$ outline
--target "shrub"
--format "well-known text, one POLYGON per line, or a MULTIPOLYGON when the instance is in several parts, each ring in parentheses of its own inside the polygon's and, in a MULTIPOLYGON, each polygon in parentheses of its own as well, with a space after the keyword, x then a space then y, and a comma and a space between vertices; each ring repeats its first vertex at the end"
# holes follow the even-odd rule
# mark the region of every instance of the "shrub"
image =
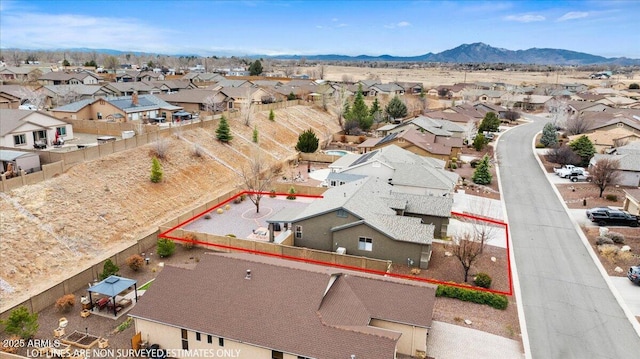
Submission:
POLYGON ((484 273, 478 273, 475 278, 474 281, 475 285, 476 285, 483 288, 490 288, 492 281, 492 279, 488 274, 484 273))
POLYGON ((612 244, 606 244, 598 247, 598 249, 602 256, 606 258, 611 261, 615 261, 615 259, 619 252, 619 248, 616 246, 612 244))
POLYGON ((344 135, 341 135, 340 138, 340 142, 345 143, 348 141, 346 139, 348 138, 344 135))
POLYGON ((194 234, 189 233, 187 234, 186 234, 184 238, 185 240, 182 244, 183 248, 189 250, 193 248, 195 244, 194 242, 198 239, 197 238, 194 234))
POLYGON ((224 209, 228 211, 229 210, 231 209, 231 206, 228 204, 227 203, 224 207, 224 209))
POLYGON ((156 183, 158 183, 162 181, 163 173, 162 167, 158 159, 159 158, 154 157, 152 160, 152 165, 150 178, 151 182, 156 183))
POLYGON ((141 269, 144 265, 144 259, 141 255, 137 254, 133 254, 126 259, 126 263, 129 268, 135 272, 136 272, 141 269))
POLYGON ((247 196, 246 194, 242 194, 240 197, 240 201, 244 201, 247 197, 247 196))
POLYGON ((199 158, 203 156, 203 150, 201 146, 197 144, 194 144, 193 151, 193 156, 199 158))
POLYGON ((470 288, 469 289, 445 285, 438 285, 436 292, 436 297, 447 297, 475 303, 488 305, 494 308, 502 310, 506 309, 508 305, 508 300, 505 295, 501 295, 493 293, 475 290, 470 288))
POLYGON ((605 199, 609 201, 616 202, 618 201, 618 199, 617 195, 613 194, 607 194, 605 197, 605 199))
POLYGON ((161 238, 162 239, 158 239, 157 246, 157 252, 160 257, 168 257, 172 255, 175 251, 175 243, 169 239, 161 238))
POLYGON ((223 208, 219 208, 215 211, 219 214, 225 213, 224 212, 223 208))
POLYGON ((535 144, 535 148, 544 148, 547 147, 543 144, 539 142, 538 142, 535 144))
POLYGON ((226 234, 226 237, 236 238, 236 235, 234 234, 226 234))
POLYGON ((472 168, 476 168, 477 164, 478 165, 480 161, 479 159, 474 159, 470 161, 470 165, 472 168))
POLYGON ((112 259, 109 259, 104 263, 103 268, 103 272, 99 274, 100 280, 103 280, 112 275, 114 275, 118 273, 119 269, 119 267, 114 264, 111 260, 112 259))
POLYGON ((18 348, 22 347, 21 344, 21 339, 20 337, 16 335, 12 335, 9 339, 8 341, 3 340, 2 342, 2 346, 0 347, 0 351, 11 354, 15 354, 18 352, 18 348))
POLYGON ((275 189, 271 189, 273 190, 270 190, 270 198, 274 198, 276 197, 276 193, 275 189))
POLYGON ((153 156, 161 159, 165 159, 167 155, 169 145, 169 141, 165 138, 160 138, 153 143, 152 147, 152 152, 153 156))
POLYGON ((72 308, 75 304, 75 295, 73 294, 66 294, 56 300, 55 307, 58 311, 64 313, 68 313, 72 308))
POLYGON ((27 308, 22 306, 12 311, 7 319, 2 321, 3 326, 6 333, 16 335, 24 339, 32 338, 38 330, 39 325, 38 322, 38 314, 34 313, 30 314, 27 308))
POLYGON ((211 219, 211 215, 210 214, 206 214, 204 217, 204 219, 209 220, 207 219, 211 219))
POLYGON ((364 136, 359 136, 358 141, 360 142, 358 143, 363 143, 366 139, 366 137, 364 136))
POLYGON ((294 187, 292 185, 288 191, 288 196, 286 198, 290 200, 295 200, 296 198, 296 191, 294 187))
POLYGON ((457 164, 455 162, 451 162, 450 164, 450 168, 453 169, 457 169, 457 164))
POLYGON ((612 239, 608 237, 604 236, 598 236, 596 239, 596 245, 611 245, 614 243, 612 239))
POLYGON ((624 244, 625 242, 625 237, 623 234, 616 232, 610 232, 605 236, 611 239, 613 243, 618 244, 624 244))

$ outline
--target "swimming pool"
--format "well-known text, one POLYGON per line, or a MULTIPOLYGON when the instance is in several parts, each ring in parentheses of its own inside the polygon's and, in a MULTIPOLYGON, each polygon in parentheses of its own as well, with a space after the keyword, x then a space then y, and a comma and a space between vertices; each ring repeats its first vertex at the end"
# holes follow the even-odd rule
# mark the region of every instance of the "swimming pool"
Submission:
POLYGON ((337 156, 343 156, 349 153, 348 151, 340 150, 329 150, 325 151, 325 154, 337 156))

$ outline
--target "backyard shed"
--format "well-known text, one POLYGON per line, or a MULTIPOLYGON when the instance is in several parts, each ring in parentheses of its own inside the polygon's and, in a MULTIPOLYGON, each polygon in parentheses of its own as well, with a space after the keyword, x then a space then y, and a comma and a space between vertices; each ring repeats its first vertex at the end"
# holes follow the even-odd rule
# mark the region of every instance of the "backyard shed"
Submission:
POLYGON ((24 170, 27 173, 29 173, 41 170, 41 165, 39 155, 36 153, 11 150, 0 150, 0 160, 2 173, 10 171, 16 175, 18 174, 20 169, 24 170))

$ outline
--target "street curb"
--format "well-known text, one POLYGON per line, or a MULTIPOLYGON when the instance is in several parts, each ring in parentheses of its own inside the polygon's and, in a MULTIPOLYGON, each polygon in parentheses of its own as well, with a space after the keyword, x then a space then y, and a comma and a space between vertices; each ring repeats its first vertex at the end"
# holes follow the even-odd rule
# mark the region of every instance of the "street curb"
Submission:
MULTIPOLYGON (((640 335, 640 324, 624 301, 620 294, 609 278, 609 276, 590 244, 582 229, 569 213, 569 209, 557 188, 555 184, 553 184, 547 177, 547 180, 552 187, 554 192, 560 201, 565 211, 569 216, 573 225, 580 237, 589 254, 596 265, 607 285, 630 322, 639 337, 640 335)), ((543 172, 546 173, 544 166, 535 150, 535 139, 540 132, 537 132, 532 142, 532 148, 535 158, 543 172)))
MULTIPOLYGON (((520 329, 524 351, 525 359, 532 359, 532 355, 531 351, 523 305, 516 265, 512 242, 513 238, 510 230, 510 226, 507 226, 508 245, 509 249, 510 263, 512 271, 513 288, 516 299, 516 303, 519 321, 520 321, 520 329)), ((497 144, 503 134, 512 129, 511 127, 503 132, 498 136, 494 150, 494 160, 498 182, 499 190, 501 194, 501 201, 503 212, 503 221, 508 224, 509 221, 504 199, 501 180, 500 181, 499 160, 497 157, 497 144)))

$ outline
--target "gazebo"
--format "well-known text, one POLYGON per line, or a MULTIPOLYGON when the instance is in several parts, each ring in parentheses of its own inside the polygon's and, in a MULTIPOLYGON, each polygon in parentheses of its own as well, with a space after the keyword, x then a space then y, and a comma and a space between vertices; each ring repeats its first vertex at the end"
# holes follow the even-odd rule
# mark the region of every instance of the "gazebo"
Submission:
POLYGON ((137 289, 137 281, 132 279, 111 275, 102 281, 92 286, 88 289, 90 302, 93 303, 92 297, 92 293, 97 293, 105 295, 109 297, 113 304, 114 316, 117 316, 117 309, 116 296, 126 290, 133 286, 135 293, 135 301, 137 302, 138 298, 137 289))

